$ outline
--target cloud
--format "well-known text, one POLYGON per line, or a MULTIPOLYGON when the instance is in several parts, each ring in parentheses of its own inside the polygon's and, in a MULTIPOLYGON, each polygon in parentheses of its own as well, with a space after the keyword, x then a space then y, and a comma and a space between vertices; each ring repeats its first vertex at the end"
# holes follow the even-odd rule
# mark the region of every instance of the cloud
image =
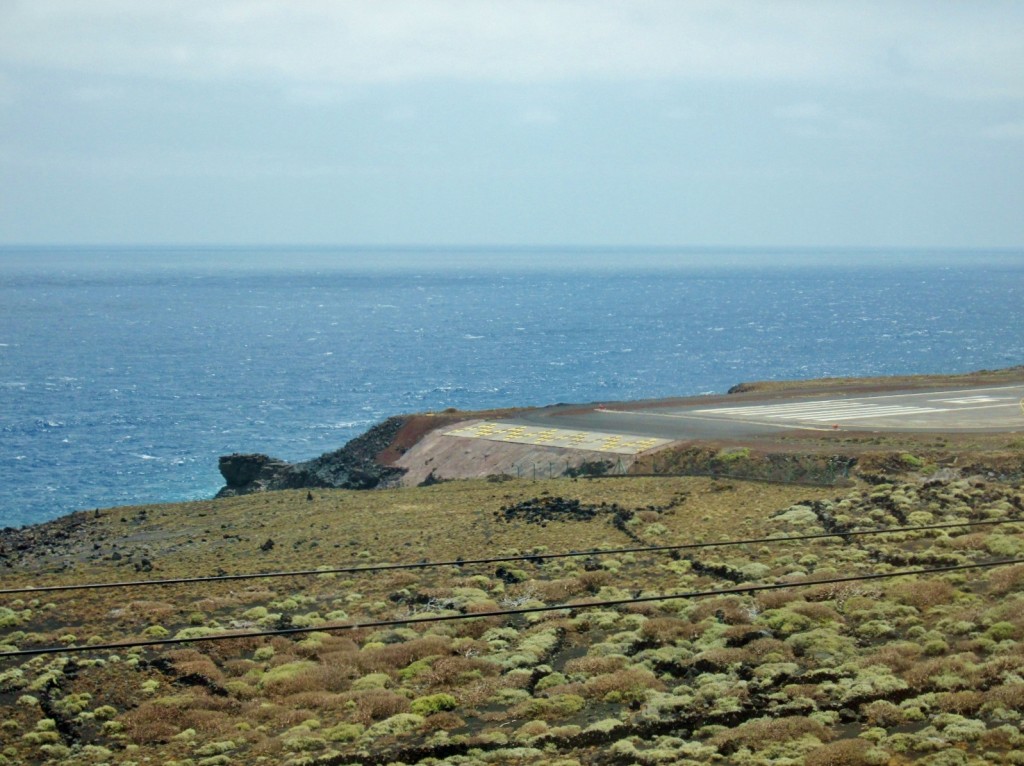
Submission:
POLYGON ((88 85, 83 87, 77 88, 72 92, 71 97, 75 100, 84 103, 98 103, 124 100, 129 95, 127 89, 123 87, 114 85, 88 85))
POLYGON ((990 139, 1024 141, 1024 121, 1009 122, 993 125, 982 131, 983 137, 990 139))
POLYGON ((773 110, 773 116, 782 122, 786 130, 795 135, 806 137, 827 135, 844 138, 876 137, 880 131, 880 126, 874 122, 859 116, 849 114, 844 110, 829 109, 817 102, 802 102, 779 107, 773 110))
POLYGON ((84 153, 60 150, 51 150, 26 153, 16 147, 0 144, 0 167, 49 176, 72 176, 121 181, 128 179, 223 179, 243 181, 332 178, 365 179, 380 175, 387 169, 369 160, 361 162, 331 162, 237 151, 185 149, 156 153, 133 151, 84 153))
POLYGON ((826 113, 824 108, 821 104, 810 102, 802 102, 800 103, 779 107, 774 110, 774 115, 778 118, 785 120, 802 121, 817 121, 822 119, 826 113))
POLYGON ((1014 3, 890 2, 800 2, 796 0, 627 0, 309 0, 299 3, 282 0, 179 0, 30 0, 0 10, 0 62, 11 66, 121 76, 216 81, 268 82, 288 87, 350 86, 442 80, 477 82, 524 82, 665 80, 820 83, 859 87, 908 87, 965 96, 1024 96, 1024 7, 1014 3))
POLYGON ((537 126, 548 126, 557 124, 559 121, 559 117, 557 113, 550 109, 542 107, 532 107, 522 110, 518 116, 518 121, 523 124, 537 126))
POLYGON ((13 104, 19 92, 19 89, 11 78, 0 72, 0 104, 13 104))

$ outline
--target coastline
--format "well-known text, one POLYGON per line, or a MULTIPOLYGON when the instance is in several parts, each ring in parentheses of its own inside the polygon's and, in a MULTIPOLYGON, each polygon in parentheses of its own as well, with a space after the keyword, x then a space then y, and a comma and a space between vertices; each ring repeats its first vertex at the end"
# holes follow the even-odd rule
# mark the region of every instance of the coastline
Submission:
MULTIPOLYGON (((1016 749, 1004 735, 1006 715, 1024 714, 1016 673, 1024 620, 1016 606, 1024 576, 1024 440, 1015 433, 934 435, 815 432, 747 445, 702 443, 664 448, 656 476, 637 461, 626 474, 444 480, 384 489, 292 488, 189 502, 102 509, 0 533, 0 566, 8 593, 0 598, 0 702, 7 714, 0 741, 11 762, 124 763, 423 763, 596 763, 609 754, 715 763, 745 749, 754 757, 829 758, 852 752, 890 759, 968 726, 978 735, 959 744, 987 763, 1014 763, 1016 749), (781 480, 768 475, 780 466, 811 472, 840 455, 855 458, 833 482, 781 480)), ((394 465, 471 413, 445 412, 403 418, 358 443, 394 465)), ((489 419, 522 417, 521 410, 472 414, 489 419)))

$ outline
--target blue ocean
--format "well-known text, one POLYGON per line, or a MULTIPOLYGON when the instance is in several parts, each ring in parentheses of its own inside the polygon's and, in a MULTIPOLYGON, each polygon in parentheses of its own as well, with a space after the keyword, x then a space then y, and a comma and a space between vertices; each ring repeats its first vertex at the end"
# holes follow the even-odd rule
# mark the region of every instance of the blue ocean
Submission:
POLYGON ((0 249, 0 527, 36 523, 79 509, 211 497, 219 487, 218 455, 253 450, 296 461, 336 448, 384 417, 404 412, 634 399, 719 392, 745 380, 962 372, 1024 364, 1024 252, 567 249, 134 249, 0 249))

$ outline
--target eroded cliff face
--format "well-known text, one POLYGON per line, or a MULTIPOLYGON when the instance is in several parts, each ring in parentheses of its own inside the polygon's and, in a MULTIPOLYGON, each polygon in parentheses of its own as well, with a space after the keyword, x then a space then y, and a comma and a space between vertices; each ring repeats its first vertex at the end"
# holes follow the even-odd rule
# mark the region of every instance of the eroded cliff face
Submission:
POLYGON ((388 448, 407 419, 403 417, 392 417, 352 440, 338 450, 324 454, 315 459, 294 464, 262 454, 232 454, 219 458, 219 469, 227 484, 218 492, 217 497, 227 497, 281 489, 316 488, 368 489, 395 484, 406 470, 378 463, 378 456, 388 448))

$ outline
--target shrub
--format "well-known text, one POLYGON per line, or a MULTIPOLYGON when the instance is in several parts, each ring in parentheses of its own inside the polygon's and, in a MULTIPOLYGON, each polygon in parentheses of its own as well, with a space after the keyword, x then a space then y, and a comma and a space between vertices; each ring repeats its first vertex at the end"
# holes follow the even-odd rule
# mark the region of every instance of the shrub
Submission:
POLYGON ((12 692, 24 688, 28 683, 21 668, 11 668, 0 673, 0 693, 12 692))
POLYGON ((1016 626, 1009 622, 1001 621, 1003 622, 997 622, 990 626, 986 632, 989 637, 996 641, 1000 641, 1014 638, 1017 632, 1016 626))
POLYGON ((195 751, 195 754, 199 756, 209 756, 223 754, 229 752, 237 747, 236 743, 232 740, 210 742, 202 746, 195 751))
POLYGON ((834 622, 841 622, 842 618, 836 610, 827 604, 819 602, 811 602, 806 601, 791 603, 789 609, 793 612, 807 617, 817 623, 822 624, 834 622))
POLYGON ((526 741, 547 734, 549 730, 548 723, 538 720, 533 720, 527 722, 517 729, 514 735, 515 740, 526 741))
POLYGON ((369 727, 362 736, 369 741, 382 736, 397 736, 409 733, 420 728, 424 722, 424 716, 410 713, 398 713, 369 727))
POLYGON ((422 676, 428 673, 431 667, 432 662, 438 658, 424 658, 426 659, 417 660, 405 667, 399 670, 397 674, 401 681, 405 681, 422 676))
POLYGON ((23 621, 23 615, 7 607, 0 607, 0 629, 4 629, 16 626, 23 621))
POLYGON ((641 711, 641 718, 646 721, 656 721, 673 720, 679 718, 681 714, 691 712, 695 703, 695 698, 688 693, 679 693, 679 688, 674 692, 670 693, 652 692, 648 697, 641 711))
POLYGON ((1002 595, 1013 590, 1017 590, 1024 581, 1024 564, 1007 567, 1000 567, 993 570, 989 573, 988 578, 990 584, 991 592, 997 595, 1002 595))
POLYGON ((920 468, 925 465, 925 461, 922 459, 910 453, 901 453, 899 456, 899 461, 905 466, 909 468, 920 468))
POLYGON ((443 711, 426 717, 423 726, 423 731, 438 731, 446 733, 462 727, 466 725, 466 721, 450 711, 443 711))
POLYGON ((365 730, 365 727, 359 724, 343 723, 323 731, 323 734, 326 740, 336 742, 350 742, 359 738, 365 730))
POLYGON ((203 626, 195 626, 182 629, 175 634, 174 638, 180 640, 200 638, 220 632, 217 629, 203 626))
POLYGON ((882 696, 889 693, 903 690, 908 688, 908 684, 901 679, 894 676, 889 668, 885 666, 870 666, 858 670, 856 675, 852 678, 844 678, 832 683, 823 684, 823 689, 835 700, 843 704, 851 704, 856 703, 865 698, 882 696))
POLYGON ((790 742, 809 734, 821 741, 828 741, 832 736, 830 729, 809 718, 801 716, 788 716, 774 719, 770 718, 756 719, 719 733, 711 737, 709 744, 718 747, 721 752, 725 754, 733 752, 742 746, 760 750, 768 742, 790 742))
POLYGON ((987 692, 990 703, 994 703, 1002 706, 1008 709, 1024 712, 1024 683, 1016 682, 1018 683, 1006 683, 992 688, 987 692))
POLYGON ((554 672, 545 676, 538 681, 534 688, 535 692, 540 692, 550 688, 564 685, 568 683, 568 679, 563 674, 558 672, 554 672))
POLYGON ((757 617, 755 622, 768 628, 778 635, 787 636, 808 631, 815 627, 815 622, 810 617, 797 613, 790 608, 771 609, 762 613, 757 617))
POLYGON ((292 693, 299 690, 302 686, 301 679, 316 669, 318 664, 307 660, 298 661, 285 663, 272 668, 262 675, 259 681, 259 687, 270 692, 283 693, 292 693))
POLYGON ((433 663, 425 679, 434 687, 443 686, 461 685, 474 678, 495 676, 501 672, 497 665, 488 660, 453 656, 454 657, 444 657, 433 663))
POLYGON ((438 712, 447 711, 455 709, 458 705, 456 698, 449 694, 441 693, 418 698, 412 702, 410 708, 411 712, 423 716, 428 716, 438 712))
POLYGON ((584 676, 612 673, 624 667, 627 658, 620 656, 588 656, 575 658, 566 662, 564 668, 566 674, 571 678, 576 678, 584 676))
POLYGON ((952 743, 957 743, 973 741, 979 739, 987 730, 986 724, 981 721, 966 718, 954 713, 943 713, 933 718, 934 725, 941 730, 945 739, 952 743))
POLYGON ((625 725, 622 721, 616 718, 609 718, 592 723, 584 730, 587 732, 599 732, 603 734, 607 734, 625 725))
POLYGON ((936 695, 936 704, 942 711, 960 714, 969 713, 973 714, 978 712, 987 701, 987 695, 983 691, 969 691, 947 692, 936 695))
POLYGON ((797 656, 812 655, 820 658, 827 656, 833 658, 833 662, 841 662, 856 655, 859 651, 855 642, 851 637, 841 635, 828 628, 819 628, 812 630, 795 634, 787 639, 786 643, 797 656))
POLYGON ((921 611, 926 611, 934 606, 951 603, 956 595, 956 590, 948 581, 939 579, 922 581, 903 581, 893 584, 889 589, 889 594, 901 602, 914 607, 921 611))
POLYGON ((664 691, 665 685, 655 677, 651 671, 640 668, 630 668, 603 675, 597 676, 587 681, 584 686, 584 695, 608 702, 640 702, 645 699, 649 690, 664 691))
POLYGON ((1010 557, 1020 555, 1022 544, 1019 538, 998 534, 990 534, 985 541, 985 546, 988 551, 994 555, 1010 557))
POLYGON ((886 700, 878 700, 862 706, 861 711, 867 724, 888 728, 901 725, 907 721, 904 710, 898 706, 886 700))
POLYGON ((546 699, 530 699, 515 708, 516 717, 523 717, 548 720, 567 717, 581 711, 586 705, 585 699, 576 694, 559 694, 546 699))
POLYGON ((703 600, 698 603, 693 611, 691 618, 696 623, 709 618, 714 618, 729 625, 746 624, 751 623, 751 610, 747 603, 737 597, 724 597, 703 600))
POLYGON ((451 654, 451 638, 435 635, 427 635, 422 637, 395 643, 376 646, 365 646, 355 658, 358 668, 363 673, 386 672, 396 668, 405 668, 417 661, 430 657, 447 656, 451 654))
POLYGON ((847 739, 826 744, 807 753, 804 759, 804 766, 879 766, 888 762, 888 756, 886 752, 873 747, 870 743, 862 739, 847 739))
POLYGON ((391 679, 389 675, 380 671, 379 673, 372 673, 357 679, 353 682, 351 688, 355 691, 363 691, 373 689, 384 689, 391 685, 391 679))
POLYGON ((109 705, 104 705, 93 710, 93 714, 96 719, 103 721, 110 720, 117 716, 118 712, 117 709, 109 705))
POLYGON ((364 724, 374 721, 379 721, 407 711, 410 704, 407 698, 389 690, 375 689, 353 695, 349 697, 355 704, 353 715, 356 720, 364 724))

